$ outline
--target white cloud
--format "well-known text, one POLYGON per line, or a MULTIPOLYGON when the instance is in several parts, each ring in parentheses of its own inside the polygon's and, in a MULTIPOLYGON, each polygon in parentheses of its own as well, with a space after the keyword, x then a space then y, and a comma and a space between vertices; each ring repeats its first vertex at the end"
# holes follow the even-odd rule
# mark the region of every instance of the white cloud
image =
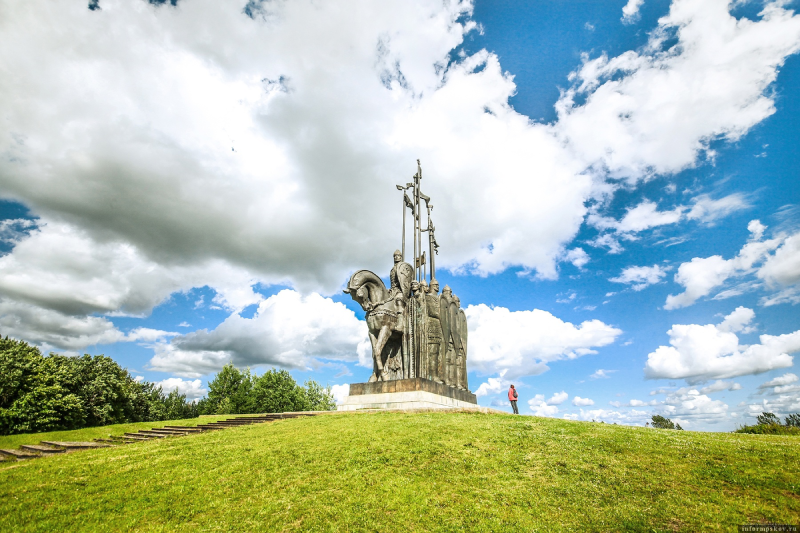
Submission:
POLYGON ((770 370, 791 367, 794 359, 789 354, 800 350, 800 330, 779 336, 760 335, 760 344, 740 345, 735 331, 742 331, 747 323, 741 318, 746 314, 751 320, 755 314, 746 313, 740 308, 728 315, 720 325, 673 325, 668 332, 671 346, 661 346, 649 354, 645 368, 645 376, 650 379, 686 379, 691 383, 712 379, 722 379, 765 372, 770 370))
POLYGON ((572 401, 572 405, 577 406, 589 406, 594 405, 594 401, 588 398, 582 398, 578 396, 575 396, 572 401))
POLYGON ((770 256, 759 270, 757 276, 772 285, 785 285, 796 284, 800 282, 800 233, 796 233, 786 239, 780 247, 775 251, 774 255, 770 256))
POLYGON ((347 399, 349 395, 349 384, 343 384, 341 385, 333 385, 331 388, 331 392, 337 404, 343 403, 347 399))
POLYGON ((609 374, 617 371, 615 370, 598 369, 591 375, 590 376, 591 379, 607 379, 611 377, 607 374, 609 374))
POLYGON ((667 273, 668 267, 662 267, 658 265, 654 265, 651 267, 641 266, 634 266, 625 268, 619 276, 614 278, 610 278, 609 281, 617 283, 629 284, 634 291, 639 291, 651 285, 658 283, 667 273))
POLYGON ((168 394, 177 388, 180 394, 185 394, 188 401, 193 401, 201 398, 208 393, 207 389, 203 388, 200 378, 191 381, 178 378, 168 378, 161 381, 155 382, 155 384, 161 386, 164 393, 168 394))
POLYGON ((612 229, 618 232, 627 234, 640 232, 655 227, 663 225, 676 223, 680 220, 683 207, 679 207, 671 211, 658 211, 658 207, 655 202, 645 201, 635 207, 629 209, 621 220, 617 221, 613 219, 592 214, 587 217, 587 223, 599 229, 612 229))
POLYGON ((628 0, 627 4, 623 7, 622 11, 623 13, 622 22, 628 24, 635 22, 639 17, 639 9, 643 4, 645 0, 628 0))
POLYGON ((762 237, 765 227, 757 221, 751 221, 748 227, 751 233, 751 240, 741 248, 737 256, 732 259, 727 260, 718 255, 705 258, 695 258, 680 265, 674 279, 678 283, 685 287, 685 291, 677 295, 668 295, 664 308, 670 310, 692 305, 696 300, 709 294, 714 289, 722 285, 732 276, 741 276, 752 272, 753 265, 769 257, 770 252, 779 246, 784 238, 780 237, 764 241, 758 240, 762 237))
POLYGON ((566 252, 564 256, 564 260, 571 263, 579 269, 589 262, 590 258, 588 254, 581 248, 574 248, 566 252))
POLYGON ((622 331, 597 320, 586 321, 577 326, 559 319, 546 311, 538 310, 512 312, 502 307, 491 307, 481 304, 470 306, 465 310, 469 326, 469 369, 487 375, 500 374, 508 379, 529 375, 540 374, 548 369, 547 363, 560 360, 577 358, 588 354, 595 353, 595 349, 612 343, 622 331))
POLYGON ((759 389, 784 386, 797 382, 800 378, 795 374, 791 373, 787 373, 783 375, 766 382, 759 385, 759 389))
POLYGON ((639 52, 629 51, 610 59, 604 55, 595 59, 585 58, 582 68, 573 74, 574 86, 564 92, 557 105, 558 116, 557 129, 582 159, 595 162, 613 175, 634 180, 654 174, 670 174, 694 165, 700 153, 713 158, 709 143, 716 139, 736 140, 775 111, 774 101, 766 92, 788 55, 796 53, 800 44, 800 18, 774 1, 766 5, 759 20, 737 19, 730 14, 730 0, 677 0, 671 4, 669 14, 661 18, 646 47, 639 52), (678 40, 668 49, 663 49, 673 35, 678 40), (586 96, 586 104, 575 104, 579 96, 586 96))
POLYGON ((701 388, 699 391, 700 394, 705 395, 716 392, 726 391, 724 390, 731 391, 739 390, 742 388, 740 384, 732 382, 728 382, 720 380, 718 380, 705 387, 701 388))
POLYGON ((581 420, 594 420, 598 422, 613 423, 628 425, 636 425, 643 426, 650 418, 650 414, 645 411, 641 411, 634 409, 626 412, 602 409, 596 409, 588 410, 580 409, 580 414, 579 416, 581 420))
MULTIPOLYGON (((698 220, 705 223, 711 223, 736 211, 746 209, 751 207, 745 196, 740 193, 735 193, 718 199, 713 199, 707 194, 700 195, 693 199, 693 205, 686 214, 686 218, 690 220, 698 220)), ((762 234, 758 234, 754 239, 760 239, 762 234)))
POLYGON ((40 221, 39 227, 17 243, 12 253, 0 257, 0 294, 44 308, 72 315, 99 313, 144 315, 174 292, 187 290, 195 286, 209 285, 217 291, 216 302, 230 309, 239 309, 262 300, 250 287, 256 280, 243 270, 218 260, 184 266, 178 265, 163 265, 148 258, 133 245, 116 240, 99 241, 92 238, 89 232, 69 224, 51 221, 40 221))
POLYGON ((559 393, 556 393, 549 399, 545 402, 549 405, 559 405, 568 399, 568 394, 564 390, 559 393))
POLYGON ((732 332, 749 333, 755 330, 755 328, 749 325, 755 317, 755 314, 753 310, 739 305, 731 314, 727 315, 721 323, 716 327, 723 332, 732 332))
POLYGON ((482 383, 475 392, 476 397, 480 397, 492 394, 497 394, 505 390, 511 382, 501 377, 495 378, 489 377, 486 382, 482 383))
POLYGON ((662 415, 675 420, 682 424, 713 424, 724 420, 727 414, 728 405, 719 400, 713 400, 695 390, 691 390, 684 394, 673 394, 666 397, 662 411, 662 415))
POLYGON ((529 406, 534 415, 534 416, 549 417, 553 417, 558 414, 559 410, 557 406, 548 404, 544 399, 544 395, 538 394, 528 401, 529 406))
POLYGON ((155 344, 155 355, 150 361, 150 368, 189 377, 196 377, 218 370, 230 360, 238 366, 276 365, 284 368, 305 369, 314 365, 316 359, 330 359, 355 362, 358 348, 365 352, 364 345, 368 345, 366 324, 342 304, 313 293, 304 297, 292 290, 284 290, 260 303, 253 317, 248 319, 234 313, 212 331, 200 330, 172 338, 170 343, 155 344))

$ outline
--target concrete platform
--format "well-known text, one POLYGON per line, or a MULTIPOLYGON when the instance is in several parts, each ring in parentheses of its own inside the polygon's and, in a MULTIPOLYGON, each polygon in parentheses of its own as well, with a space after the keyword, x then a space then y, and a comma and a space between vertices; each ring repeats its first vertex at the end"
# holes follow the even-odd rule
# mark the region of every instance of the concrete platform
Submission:
POLYGON ((351 384, 349 397, 342 403, 337 406, 337 411, 351 411, 365 409, 448 409, 471 408, 477 407, 477 400, 474 394, 469 391, 457 389, 422 378, 411 379, 382 382, 351 384))

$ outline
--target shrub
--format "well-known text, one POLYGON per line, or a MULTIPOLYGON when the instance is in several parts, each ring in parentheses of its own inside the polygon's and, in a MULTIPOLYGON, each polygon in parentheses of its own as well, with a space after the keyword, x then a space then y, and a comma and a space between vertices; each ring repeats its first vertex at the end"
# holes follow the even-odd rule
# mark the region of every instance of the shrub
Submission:
POLYGON ((781 425, 780 420, 776 415, 770 412, 762 412, 762 414, 757 416, 757 425, 781 425))
POLYGON ((743 426, 733 431, 736 433, 756 434, 775 435, 793 435, 800 436, 800 428, 792 426, 787 426, 776 424, 770 424, 768 425, 763 425, 743 426))
POLYGON ((660 429, 676 429, 675 424, 669 419, 659 415, 652 415, 652 427, 660 429))

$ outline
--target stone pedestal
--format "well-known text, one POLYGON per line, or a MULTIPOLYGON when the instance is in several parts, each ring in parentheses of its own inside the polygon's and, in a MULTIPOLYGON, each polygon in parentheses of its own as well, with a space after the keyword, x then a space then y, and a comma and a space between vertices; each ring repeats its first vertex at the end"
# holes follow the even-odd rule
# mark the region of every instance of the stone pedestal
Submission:
POLYGON ((422 378, 407 379, 369 383, 359 383, 351 384, 348 398, 336 408, 340 411, 350 411, 360 409, 406 409, 429 408, 466 408, 477 407, 477 400, 474 394, 465 390, 460 390, 422 378))

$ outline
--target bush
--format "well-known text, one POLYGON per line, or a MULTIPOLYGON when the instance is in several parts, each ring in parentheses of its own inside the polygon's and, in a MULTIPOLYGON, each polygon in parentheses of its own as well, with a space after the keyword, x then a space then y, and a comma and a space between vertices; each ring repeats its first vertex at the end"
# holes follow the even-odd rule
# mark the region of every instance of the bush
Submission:
POLYGON ((751 426, 743 426, 734 431, 737 433, 783 435, 800 435, 800 413, 793 414, 786 417, 786 425, 781 425, 780 420, 774 413, 768 412, 762 412, 762 414, 757 416, 757 425, 751 426))
POLYGON ((775 435, 793 435, 800 436, 800 428, 792 426, 786 426, 778 424, 770 424, 768 425, 763 425, 743 426, 733 431, 736 433, 756 434, 775 435))
POLYGON ((652 415, 652 427, 660 429, 676 429, 675 425, 670 419, 663 417, 659 415, 652 415))
POLYGON ((781 425, 780 420, 777 416, 770 412, 762 412, 762 414, 757 416, 757 425, 781 425))

